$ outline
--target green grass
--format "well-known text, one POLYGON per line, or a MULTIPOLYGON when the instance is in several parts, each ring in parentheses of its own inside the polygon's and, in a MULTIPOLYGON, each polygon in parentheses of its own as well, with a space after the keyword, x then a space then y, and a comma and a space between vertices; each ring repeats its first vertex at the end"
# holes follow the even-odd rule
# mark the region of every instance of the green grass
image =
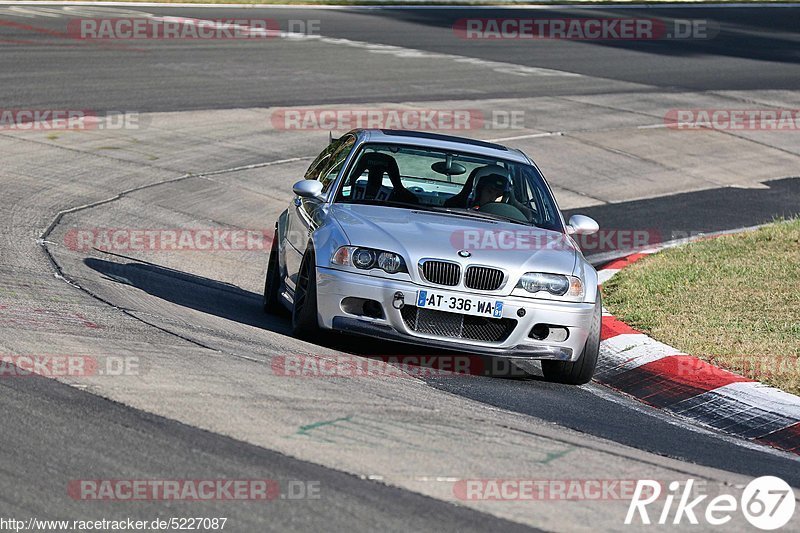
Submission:
POLYGON ((751 232, 706 240, 666 250, 643 259, 623 270, 603 286, 604 302, 610 311, 628 324, 660 341, 719 366, 800 395, 800 219, 771 224, 751 232))

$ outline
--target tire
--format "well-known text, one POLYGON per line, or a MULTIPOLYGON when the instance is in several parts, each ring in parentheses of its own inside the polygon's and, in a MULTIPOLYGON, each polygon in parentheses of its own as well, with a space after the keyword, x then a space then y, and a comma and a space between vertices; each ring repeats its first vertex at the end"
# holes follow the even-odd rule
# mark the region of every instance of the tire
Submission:
POLYGON ((313 250, 309 250, 303 258, 298 276, 294 297, 294 304, 292 310, 292 330, 294 335, 301 338, 311 339, 318 335, 320 331, 318 320, 316 284, 316 269, 315 258, 313 250))
POLYGON ((279 265, 279 259, 278 234, 276 229, 273 237, 266 276, 263 298, 263 309, 265 313, 275 315, 286 315, 287 311, 280 299, 281 286, 282 284, 279 265))
POLYGON ((602 313, 602 306, 600 294, 598 293, 590 332, 581 354, 576 362, 546 360, 542 360, 542 369, 545 379, 554 382, 575 385, 587 384, 592 378, 597 365, 599 354, 602 313))

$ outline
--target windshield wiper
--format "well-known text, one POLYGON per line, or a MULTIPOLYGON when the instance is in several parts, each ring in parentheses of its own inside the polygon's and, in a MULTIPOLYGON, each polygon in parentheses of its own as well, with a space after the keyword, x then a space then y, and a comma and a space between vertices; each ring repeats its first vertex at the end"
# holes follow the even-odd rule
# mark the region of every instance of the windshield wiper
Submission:
POLYGON ((468 209, 454 208, 460 210, 455 210, 452 208, 448 208, 436 206, 425 206, 427 211, 442 213, 465 217, 472 218, 476 218, 494 221, 497 219, 487 214, 468 209))
POLYGON ((432 211, 473 218, 477 218, 485 220, 510 222, 513 223, 528 226, 532 226, 532 224, 515 219, 496 214, 481 212, 473 209, 463 208, 447 208, 435 206, 429 206, 431 211, 432 211))
POLYGON ((415 208, 419 208, 419 204, 412 203, 393 200, 360 199, 348 203, 355 205, 372 205, 391 206, 398 207, 415 208))
POLYGON ((452 215, 495 222, 500 221, 513 223, 530 227, 537 227, 536 225, 500 215, 482 212, 473 209, 463 208, 448 208, 444 207, 389 200, 361 199, 349 203, 356 205, 377 205, 406 208, 418 211, 432 212, 452 215))

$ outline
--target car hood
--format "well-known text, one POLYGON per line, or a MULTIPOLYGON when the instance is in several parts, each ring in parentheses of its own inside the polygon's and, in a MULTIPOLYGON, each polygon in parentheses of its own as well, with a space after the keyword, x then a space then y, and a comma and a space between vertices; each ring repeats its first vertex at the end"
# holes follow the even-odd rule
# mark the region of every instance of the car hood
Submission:
POLYGON ((352 245, 368 247, 400 253, 413 266, 422 258, 436 258, 458 262, 463 265, 472 264, 497 267, 513 273, 532 271, 566 274, 573 274, 578 254, 574 242, 562 233, 523 225, 427 211, 371 205, 332 204, 330 213, 341 227, 352 245), (466 250, 472 255, 466 258, 460 256, 458 252, 466 250))

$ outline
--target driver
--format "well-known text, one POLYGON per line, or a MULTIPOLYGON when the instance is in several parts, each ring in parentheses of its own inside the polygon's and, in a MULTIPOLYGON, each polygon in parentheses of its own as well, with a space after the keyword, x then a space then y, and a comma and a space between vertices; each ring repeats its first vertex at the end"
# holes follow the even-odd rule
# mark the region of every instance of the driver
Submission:
POLYGON ((479 210, 484 206, 490 203, 503 202, 515 207, 519 210, 530 220, 531 210, 516 199, 510 178, 506 169, 498 165, 488 165, 479 169, 475 177, 477 181, 472 201, 469 205, 474 209, 479 210))
POLYGON ((492 173, 484 176, 479 179, 475 189, 474 199, 472 208, 478 210, 487 204, 502 201, 503 197, 506 193, 508 182, 506 178, 499 174, 492 173))

